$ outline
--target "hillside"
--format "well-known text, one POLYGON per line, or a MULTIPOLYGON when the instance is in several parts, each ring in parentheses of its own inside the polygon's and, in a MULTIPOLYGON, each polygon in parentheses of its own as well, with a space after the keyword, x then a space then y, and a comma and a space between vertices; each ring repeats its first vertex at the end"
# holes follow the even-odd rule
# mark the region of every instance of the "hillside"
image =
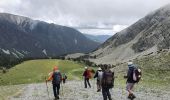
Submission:
POLYGON ((37 20, 33 20, 29 18, 21 16, 4 13, 0 13, 0 36, 1 34, 0 41, 0 52, 4 55, 10 55, 10 57, 20 58, 33 57, 54 57, 65 54, 70 53, 82 52, 84 53, 89 52, 95 49, 99 44, 85 37, 83 34, 76 30, 72 28, 64 26, 57 25, 52 23, 48 23, 41 21, 37 20))
POLYGON ((154 53, 163 49, 169 49, 170 45, 170 5, 167 5, 157 10, 152 12, 132 25, 129 27, 117 33, 105 42, 97 49, 94 52, 90 53, 90 56, 94 56, 98 59, 92 59, 90 60, 96 63, 104 63, 113 64, 117 62, 122 62, 127 61, 130 59, 134 59, 138 57, 152 53, 154 54, 154 53))

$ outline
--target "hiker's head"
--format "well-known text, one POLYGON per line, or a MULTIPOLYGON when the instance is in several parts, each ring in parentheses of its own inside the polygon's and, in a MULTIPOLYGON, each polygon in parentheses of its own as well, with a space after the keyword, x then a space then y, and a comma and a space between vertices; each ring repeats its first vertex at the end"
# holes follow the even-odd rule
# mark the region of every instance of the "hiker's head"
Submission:
POLYGON ((53 71, 59 70, 58 69, 58 67, 56 66, 54 66, 53 71))
POLYGON ((128 62, 128 67, 134 67, 133 64, 133 62, 131 61, 128 62))
POLYGON ((102 71, 102 70, 99 66, 98 71, 102 71))
POLYGON ((85 67, 85 70, 89 69, 87 68, 89 67, 85 67))

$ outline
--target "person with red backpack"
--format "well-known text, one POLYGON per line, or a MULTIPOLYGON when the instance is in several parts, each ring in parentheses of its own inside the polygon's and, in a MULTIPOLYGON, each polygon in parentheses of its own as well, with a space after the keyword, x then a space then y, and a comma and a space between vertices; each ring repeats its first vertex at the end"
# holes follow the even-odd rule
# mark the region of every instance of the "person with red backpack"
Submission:
POLYGON ((134 63, 130 61, 129 63, 128 61, 128 69, 127 76, 124 76, 124 78, 127 78, 126 86, 126 90, 127 90, 129 94, 128 93, 128 98, 132 100, 135 98, 136 98, 136 97, 133 92, 134 91, 132 91, 136 82, 137 84, 140 80, 141 76, 141 71, 138 67, 137 69, 134 64, 132 64, 134 63))
POLYGON ((84 83, 86 89, 87 87, 87 83, 88 85, 91 89, 91 86, 89 80, 92 76, 91 75, 91 71, 86 67, 85 66, 85 70, 83 74, 84 78, 84 83))
POLYGON ((113 73, 107 65, 105 65, 104 68, 102 80, 102 90, 103 100, 107 100, 107 98, 110 100, 112 100, 111 95, 109 90, 114 87, 114 71, 113 73))
POLYGON ((52 79, 53 91, 54 94, 55 100, 59 99, 59 96, 60 84, 62 80, 62 76, 60 72, 61 71, 59 71, 57 66, 56 65, 53 69, 53 72, 51 72, 49 78, 48 77, 47 81, 51 81, 52 79), (57 92, 56 90, 57 88, 57 92))

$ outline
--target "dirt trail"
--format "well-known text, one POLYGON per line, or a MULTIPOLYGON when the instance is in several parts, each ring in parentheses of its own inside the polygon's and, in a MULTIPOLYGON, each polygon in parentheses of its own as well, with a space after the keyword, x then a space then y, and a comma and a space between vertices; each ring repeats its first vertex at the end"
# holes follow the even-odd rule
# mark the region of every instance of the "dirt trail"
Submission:
MULTIPOLYGON (((91 81, 92 87, 93 88, 89 88, 85 89, 83 83, 83 81, 70 81, 65 84, 61 86, 60 96, 60 100, 103 100, 101 92, 96 92, 96 88, 95 81, 93 80, 91 81)), ((52 100, 54 99, 52 90, 51 83, 48 83, 48 85, 49 97, 48 97, 46 85, 45 83, 40 83, 38 84, 29 84, 23 89, 21 94, 11 97, 8 98, 11 100, 52 100)), ((170 100, 170 93, 163 93, 165 94, 159 93, 149 93, 142 91, 140 92, 136 92, 136 94, 137 98, 134 100, 170 100)), ((127 94, 126 92, 123 87, 121 90, 120 88, 113 88, 111 91, 112 96, 113 100, 129 100, 126 98, 127 94)))

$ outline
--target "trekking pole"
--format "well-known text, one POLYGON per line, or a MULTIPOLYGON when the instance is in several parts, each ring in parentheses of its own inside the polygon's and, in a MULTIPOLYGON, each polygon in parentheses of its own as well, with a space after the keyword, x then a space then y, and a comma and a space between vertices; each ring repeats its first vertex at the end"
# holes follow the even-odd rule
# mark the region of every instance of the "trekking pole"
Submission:
POLYGON ((63 95, 63 83, 61 83, 62 91, 62 97, 63 95))
POLYGON ((46 76, 45 78, 46 86, 47 90, 46 88, 47 92, 48 98, 50 100, 49 94, 47 81, 46 80, 46 76))

